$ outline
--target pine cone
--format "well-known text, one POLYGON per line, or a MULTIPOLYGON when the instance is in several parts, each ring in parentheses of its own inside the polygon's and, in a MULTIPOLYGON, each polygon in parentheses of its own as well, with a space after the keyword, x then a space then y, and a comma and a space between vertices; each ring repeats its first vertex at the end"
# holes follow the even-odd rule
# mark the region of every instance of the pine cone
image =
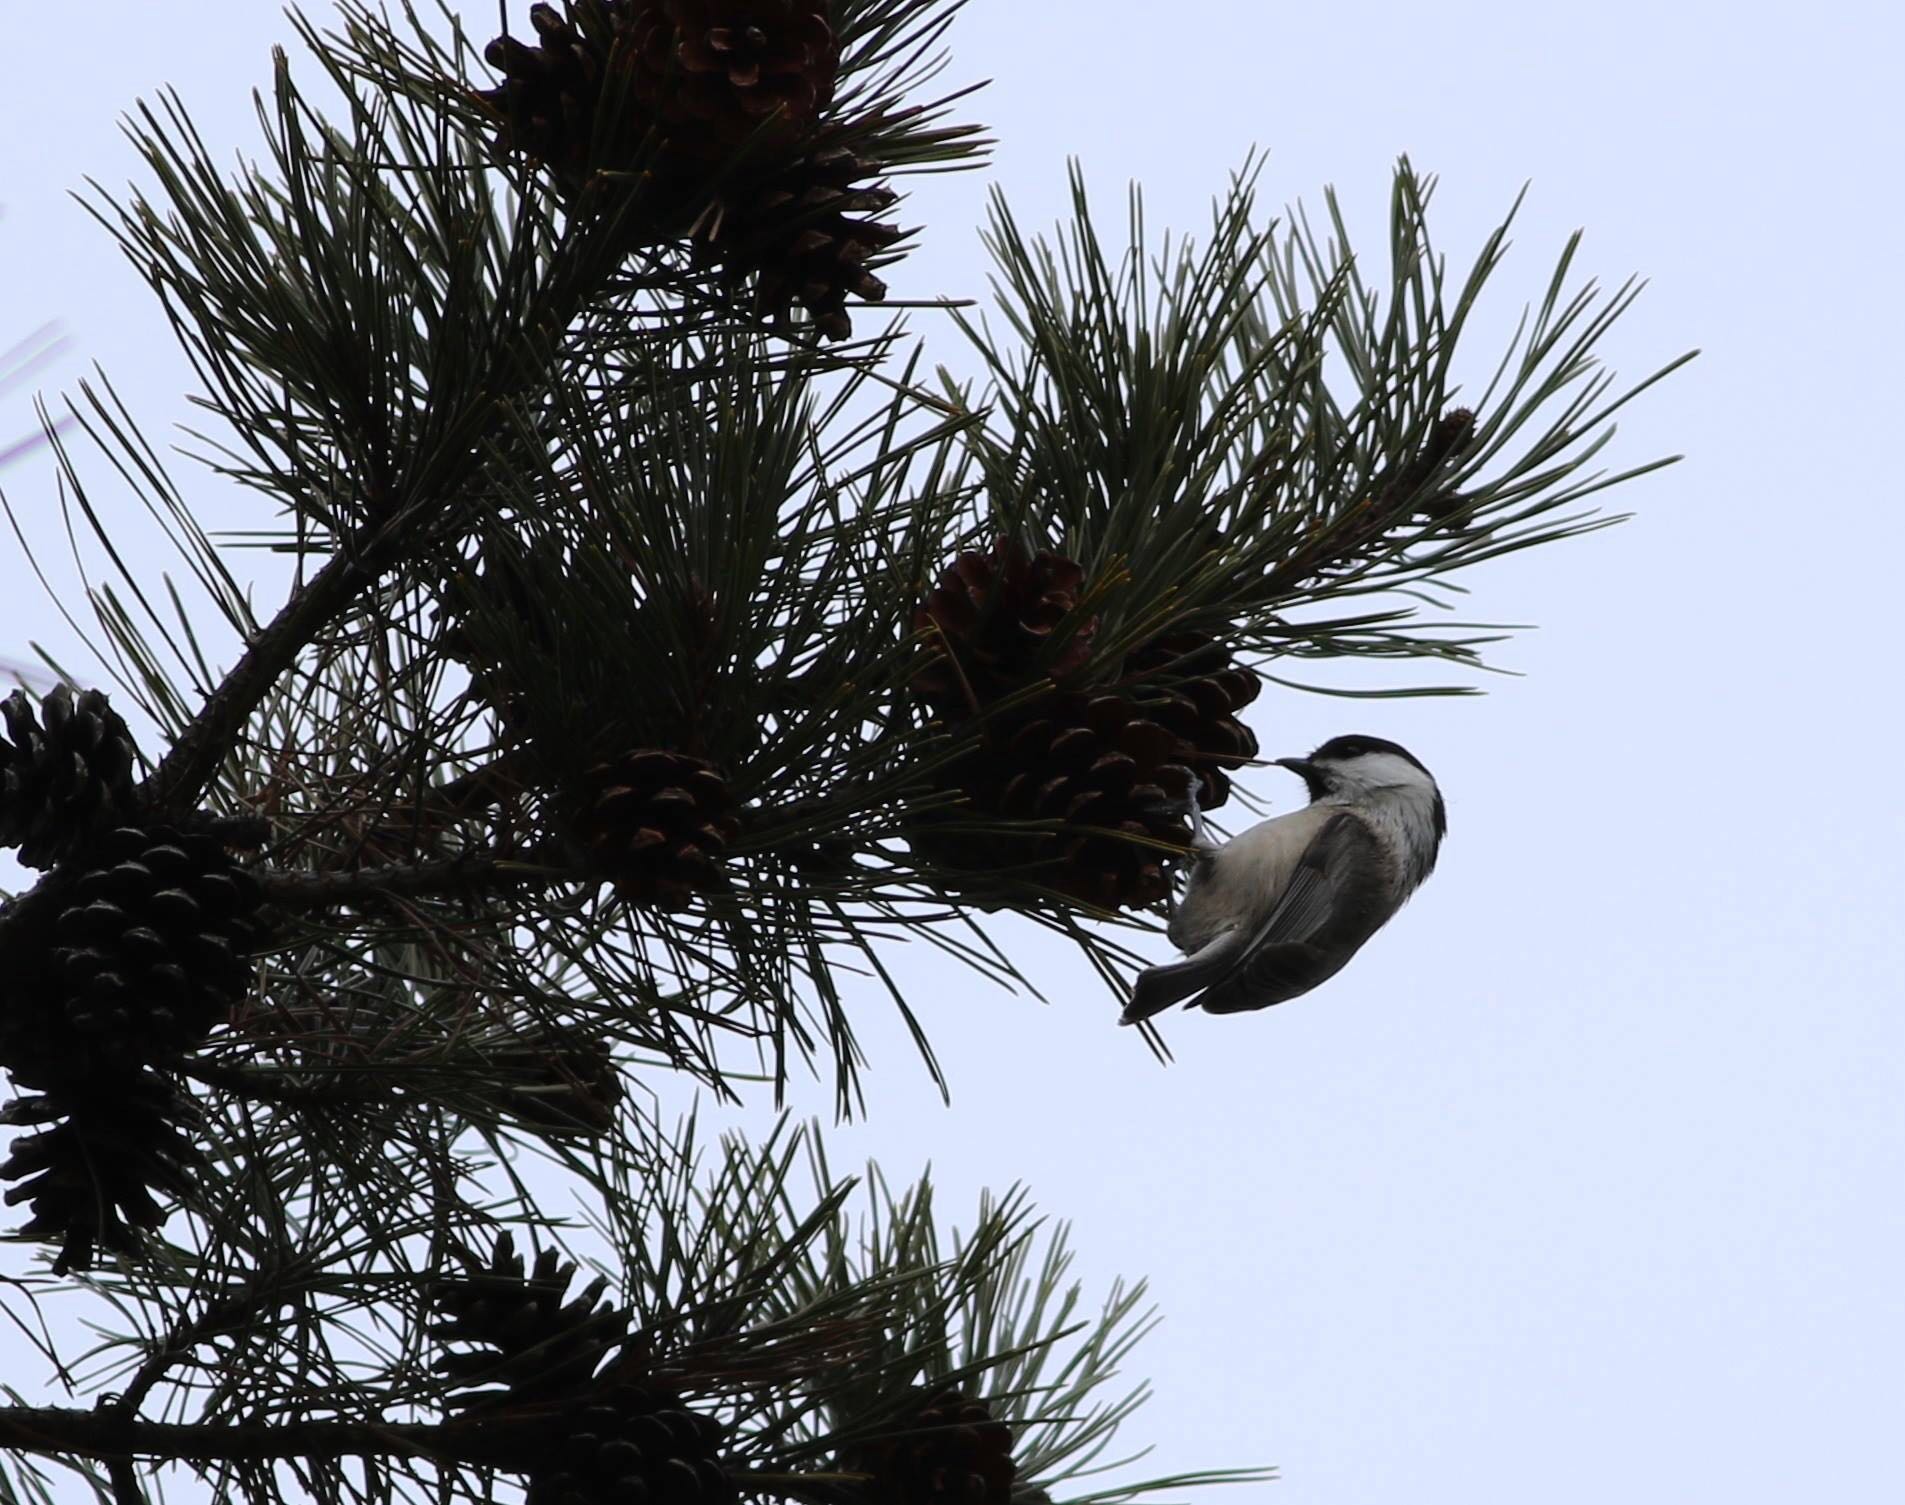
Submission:
POLYGON ((587 1283, 572 1301, 562 1300, 578 1268, 572 1263, 560 1263, 554 1249, 543 1249, 529 1275, 508 1231, 502 1233, 487 1264, 471 1250, 457 1250, 470 1274, 443 1283, 432 1293, 432 1306, 446 1317, 428 1331, 442 1342, 472 1345, 473 1351, 446 1353, 435 1366, 466 1394, 459 1398, 464 1405, 554 1399, 586 1388, 608 1352, 626 1338, 629 1312, 600 1301, 608 1280, 599 1276, 587 1283))
POLYGON ((1047 549, 1033 555, 1016 541, 1001 536, 988 553, 964 552, 942 575, 915 614, 915 628, 924 635, 931 658, 914 676, 913 685, 937 715, 949 721, 963 720, 1040 677, 1062 682, 1088 662, 1098 618, 1075 622, 1067 636, 1059 637, 1056 630, 1075 610, 1085 574, 1079 563, 1047 549))
POLYGON ((667 910, 688 908, 695 892, 721 886, 719 863, 727 844, 739 834, 732 795, 722 774, 710 763, 687 754, 642 748, 590 769, 572 829, 595 870, 612 879, 622 896, 635 904, 667 910))
POLYGON ((1010 1505, 1017 1466, 1012 1454, 1013 1438, 1010 1426, 996 1420, 985 1402, 965 1397, 955 1390, 944 1390, 925 1400, 907 1432, 864 1447, 842 1465, 848 1471, 872 1475, 868 1496, 882 1505, 1010 1505))
POLYGON ((1013 716, 988 723, 971 752, 934 773, 939 787, 961 791, 966 804, 914 842, 924 856, 953 869, 982 873, 1017 867, 1026 879, 1086 903, 1108 908, 1157 904, 1169 893, 1168 849, 1188 846, 1188 800, 1198 780, 1188 761, 1192 750, 1168 729, 1144 717, 1128 696, 1114 692, 1095 694, 1053 692, 1013 716), (985 828, 987 818, 1062 823, 1063 829, 1017 833, 985 828))
POLYGON ((1254 759, 1259 751, 1256 737, 1237 715, 1257 698, 1263 684, 1256 673, 1236 666, 1230 649, 1202 632, 1179 632, 1165 635, 1136 650, 1127 660, 1124 683, 1133 697, 1137 715, 1162 727, 1179 740, 1175 758, 1191 766, 1198 775, 1200 807, 1205 813, 1225 805, 1231 792, 1230 772, 1254 759))
MULTIPOLYGON (((1443 414, 1431 430, 1420 453, 1382 487, 1380 505, 1386 508, 1421 491, 1443 467, 1462 455, 1472 444, 1476 428, 1476 415, 1468 408, 1455 408, 1443 414)), ((1418 514, 1439 520, 1458 510, 1467 498, 1445 488, 1418 499, 1414 509, 1418 514)))
POLYGON ((598 135, 609 148, 626 143, 631 159, 644 129, 637 120, 627 121, 621 134, 597 121, 612 54, 640 7, 631 0, 572 0, 561 15, 549 4, 533 4, 528 15, 539 42, 532 46, 508 35, 496 37, 484 50, 485 59, 504 74, 502 83, 478 94, 499 121, 498 145, 506 150, 519 150, 548 167, 558 183, 573 192, 586 184, 598 135))
POLYGON ((678 211, 694 200, 698 186, 746 145, 791 148, 832 100, 840 60, 824 0, 569 0, 561 14, 545 3, 530 7, 536 45, 503 35, 486 46, 484 58, 504 75, 500 84, 478 94, 499 122, 499 146, 523 152, 548 167, 558 183, 572 193, 584 187, 595 168, 627 172, 644 166, 657 176, 658 203, 678 211))
POLYGON ((716 168, 764 128, 777 143, 797 139, 833 99, 840 53, 830 25, 827 0, 650 0, 634 7, 628 67, 631 95, 667 136, 672 155, 716 168))
POLYGON ((784 328, 796 307, 806 310, 819 334, 828 339, 848 339, 853 327, 845 306, 850 296, 874 304, 884 299, 887 287, 874 270, 899 258, 893 248, 908 232, 877 217, 898 203, 898 197, 880 178, 883 166, 839 146, 820 146, 783 166, 729 188, 696 223, 693 248, 699 261, 717 266, 721 285, 734 292, 753 277, 752 306, 757 314, 784 328))
POLYGON ((17 1098, 0 1111, 0 1123, 34 1127, 39 1131, 17 1138, 0 1170, 0 1179, 23 1182, 4 1195, 8 1205, 30 1202, 33 1217, 17 1231, 20 1237, 61 1242, 55 1273, 90 1267, 96 1248, 129 1255, 139 1251, 141 1231, 158 1228, 164 1215, 154 1193, 185 1197, 201 1157, 184 1129, 197 1119, 195 1106, 167 1080, 147 1070, 108 1075, 42 1095, 17 1098))
POLYGON ((718 1421, 686 1407, 678 1395, 658 1385, 620 1380, 609 1382, 562 1415, 536 1457, 528 1461, 525 1505, 618 1505, 635 1500, 656 1505, 730 1505, 740 1497, 717 1455, 727 1431, 718 1421))
POLYGON ((615 1110, 625 1094, 612 1052, 605 1042, 571 1030, 544 1029, 487 1056, 486 1068, 509 1075, 502 1102, 505 1110, 517 1124, 545 1135, 604 1133, 615 1125, 615 1110))
POLYGON ((128 728, 99 691, 73 692, 63 684, 43 697, 37 717, 23 692, 15 691, 0 703, 6 730, 0 737, 0 847, 19 846, 19 860, 29 867, 46 868, 86 839, 102 823, 131 811, 136 750, 128 728))
POLYGON ((103 1060, 127 1064, 159 1062, 187 1051, 215 1027, 245 994, 252 978, 249 959, 261 932, 256 916, 261 896, 255 878, 236 865, 216 837, 163 827, 125 827, 110 832, 91 851, 56 922, 50 950, 51 978, 68 1023, 103 1060))
POLYGON ((1256 697, 1262 680, 1233 666, 1228 650, 1207 636, 1183 632, 1159 639, 1130 655, 1121 681, 1098 692, 1053 690, 1014 710, 986 718, 969 753, 932 772, 935 786, 964 795, 964 802, 915 837, 917 852, 954 871, 990 874, 1010 866, 1038 885, 1102 909, 1144 909, 1170 894, 1169 858, 1192 841, 1186 818, 1193 793, 1202 811, 1218 809, 1231 795, 1229 772, 1255 756, 1257 740, 1235 715, 1256 697), (988 819, 1055 822, 1056 831, 986 831, 988 819))

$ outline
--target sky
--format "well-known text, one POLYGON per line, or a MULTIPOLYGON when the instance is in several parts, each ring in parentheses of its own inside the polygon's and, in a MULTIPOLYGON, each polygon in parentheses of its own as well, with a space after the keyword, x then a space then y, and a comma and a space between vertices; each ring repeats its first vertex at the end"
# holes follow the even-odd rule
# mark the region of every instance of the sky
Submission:
MULTIPOLYGON (((918 963, 907 972, 954 1086, 943 1107, 870 990, 870 1118, 834 1135, 836 1163, 875 1154, 896 1179, 931 1162, 949 1208, 1018 1179, 1072 1228, 1087 1284, 1146 1275, 1164 1320, 1133 1365, 1158 1394, 1126 1435, 1157 1444, 1145 1471, 1273 1463, 1280 1481, 1211 1496, 1243 1505, 1552 1505, 1895 1500, 1897 1408, 1905 1392, 1904 1017, 1894 925, 1903 837, 1891 580, 1905 535, 1886 435, 1899 399, 1896 17, 1882 6, 1823 2, 1799 12, 1712 4, 1267 6, 1242 0, 1024 5, 975 0, 953 31, 950 82, 992 81, 970 109, 1000 140, 986 172, 921 185, 909 207, 930 233, 890 279, 897 297, 984 295, 983 193, 997 183, 1028 226, 1059 216, 1074 155, 1115 229, 1127 181, 1143 183, 1153 224, 1193 229, 1253 145, 1270 207, 1336 190, 1374 249, 1397 156, 1442 176, 1433 220, 1452 261, 1463 263, 1524 184, 1533 185, 1495 289, 1502 319, 1539 294, 1565 235, 1585 226, 1581 267, 1610 286, 1638 272, 1650 286, 1605 348, 1630 378, 1697 346, 1703 355, 1628 413, 1609 460, 1687 459, 1608 498, 1629 524, 1469 574, 1475 616, 1537 626, 1501 648, 1480 698, 1362 703, 1272 690, 1252 713, 1267 757, 1354 729, 1404 741, 1440 777, 1452 829, 1434 880, 1345 973, 1312 995, 1258 1015, 1170 1019, 1168 1069, 1113 1024, 1118 1004, 1070 950, 1027 942, 1045 1005, 918 963)), ((273 6, 230 0, 177 8, 101 0, 84 10, 20 6, 7 18, 11 81, 0 102, 0 330, 60 319, 71 346, 43 381, 71 383, 97 361, 153 434, 187 418, 187 376, 155 306, 97 227, 64 196, 88 174, 115 186, 136 173, 115 119, 164 84, 181 91, 208 140, 234 149, 256 139, 249 96, 289 28, 273 6)), ((0 658, 70 640, 10 550, 0 552, 0 658)), ((46 504, 45 473, 27 464, 4 478, 16 505, 46 504)), ((192 495, 214 520, 241 521, 244 508, 199 477, 192 495)), ((1272 768, 1248 776, 1279 809, 1301 796, 1294 780, 1272 768)), ((31 424, 26 393, 0 404, 0 439, 31 424)), ((809 1083, 793 1105, 825 1113, 826 1087, 809 1083)), ((950 332, 924 314, 915 327, 950 349, 950 332)))

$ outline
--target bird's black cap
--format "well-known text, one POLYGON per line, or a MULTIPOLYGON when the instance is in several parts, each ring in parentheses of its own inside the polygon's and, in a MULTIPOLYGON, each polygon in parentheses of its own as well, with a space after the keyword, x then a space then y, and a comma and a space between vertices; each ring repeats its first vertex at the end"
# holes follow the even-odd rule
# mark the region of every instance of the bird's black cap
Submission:
MULTIPOLYGON (((1358 734, 1349 734, 1331 738, 1305 758, 1286 758, 1274 760, 1277 764, 1295 773, 1304 780, 1312 801, 1323 798, 1331 792, 1333 781, 1328 766, 1344 763, 1369 754, 1389 754, 1400 758, 1420 770, 1433 783, 1433 777, 1419 760, 1400 745, 1382 738, 1358 734)), ((1446 833, 1446 807, 1438 788, 1434 802, 1434 825, 1438 839, 1446 833)))
POLYGON ((1386 753, 1402 758, 1427 774, 1428 770, 1413 754, 1395 742, 1372 736, 1357 734, 1349 734, 1331 738, 1311 753, 1305 761, 1313 763, 1347 761, 1364 755, 1386 753))

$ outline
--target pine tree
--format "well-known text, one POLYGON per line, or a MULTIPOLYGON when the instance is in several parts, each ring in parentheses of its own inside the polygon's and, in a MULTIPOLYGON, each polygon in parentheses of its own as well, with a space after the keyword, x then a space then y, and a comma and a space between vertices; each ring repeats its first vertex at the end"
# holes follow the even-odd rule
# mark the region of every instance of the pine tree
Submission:
MULTIPOLYGON (((1387 269, 1354 257, 1333 201, 1327 234, 1262 216, 1248 164, 1198 243, 1106 245, 1082 187, 1055 241, 1027 237, 1002 199, 991 210, 999 317, 952 307, 917 336, 881 304, 912 242, 894 182, 981 163, 986 140, 928 89, 957 0, 570 0, 489 43, 349 0, 334 31, 298 23, 308 65, 277 59, 259 164, 228 172, 168 97, 133 120, 150 186, 91 206, 165 307, 219 425, 201 458, 264 509, 254 536, 295 566, 282 605, 267 619, 110 386, 83 384, 52 447, 59 488, 108 566, 87 590, 111 684, 10 699, 0 740, 0 833, 40 875, 0 911, 0 1047, 16 1134, 0 1174, 47 1262, 7 1299, 68 1291, 100 1334, 82 1366, 48 1352, 85 1404, 0 1408, 13 1491, 40 1496, 55 1464, 125 1505, 182 1470, 222 1498, 440 1499, 518 1491, 531 1501, 1114 1502, 1259 1474, 1104 1480, 1144 1392, 1105 1389, 1150 1321, 1140 1285, 1081 1318, 1064 1248, 1014 1189, 948 1232, 929 1191, 835 1174, 816 1129, 708 1146, 633 1087, 671 1076, 734 1099, 821 1067, 851 1114, 860 1052, 841 975, 906 936, 995 981, 1017 973, 980 918, 1025 915, 1074 942, 1112 1021, 1132 963, 1117 927, 1155 925, 1198 804, 1224 807, 1257 751, 1243 712, 1296 661, 1346 657, 1477 663, 1491 635, 1433 614, 1458 570, 1603 525, 1589 498, 1627 476, 1589 470, 1625 400, 1593 352, 1634 294, 1575 285, 1570 247, 1482 391, 1459 388, 1468 318, 1499 267, 1506 224, 1455 283, 1428 239, 1429 183, 1404 162, 1395 175, 1387 269), (126 492, 163 523, 196 592, 180 591, 112 542, 126 492), (983 376, 928 379, 927 343, 954 341, 983 376)), ((936 1079, 926 1017, 891 988, 936 1079)))

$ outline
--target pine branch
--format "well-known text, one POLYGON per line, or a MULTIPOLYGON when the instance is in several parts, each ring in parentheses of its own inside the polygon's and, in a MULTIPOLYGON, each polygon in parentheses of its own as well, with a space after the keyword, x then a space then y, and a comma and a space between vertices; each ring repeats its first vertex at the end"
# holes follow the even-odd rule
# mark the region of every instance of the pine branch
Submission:
POLYGON ((233 740, 264 698, 320 631, 329 626, 399 551, 405 533, 391 522, 368 525, 297 590, 268 625, 248 645, 141 788, 141 795, 153 808, 177 812, 192 807, 230 753, 233 740))
POLYGON ((69 1456, 111 1462, 137 1458, 185 1462, 257 1462, 381 1457, 422 1459, 450 1465, 491 1461, 509 1445, 541 1435, 547 1420, 540 1416, 463 1418, 433 1423, 313 1421, 226 1424, 166 1423, 143 1420, 108 1409, 0 1407, 0 1448, 44 1456, 69 1456))
POLYGON ((539 882, 570 883, 586 880, 587 874, 577 867, 547 865, 514 854, 508 858, 480 853, 412 864, 397 864, 339 872, 264 872, 258 877, 267 899, 285 909, 309 909, 345 904, 360 904, 368 900, 467 895, 501 890, 539 882))

